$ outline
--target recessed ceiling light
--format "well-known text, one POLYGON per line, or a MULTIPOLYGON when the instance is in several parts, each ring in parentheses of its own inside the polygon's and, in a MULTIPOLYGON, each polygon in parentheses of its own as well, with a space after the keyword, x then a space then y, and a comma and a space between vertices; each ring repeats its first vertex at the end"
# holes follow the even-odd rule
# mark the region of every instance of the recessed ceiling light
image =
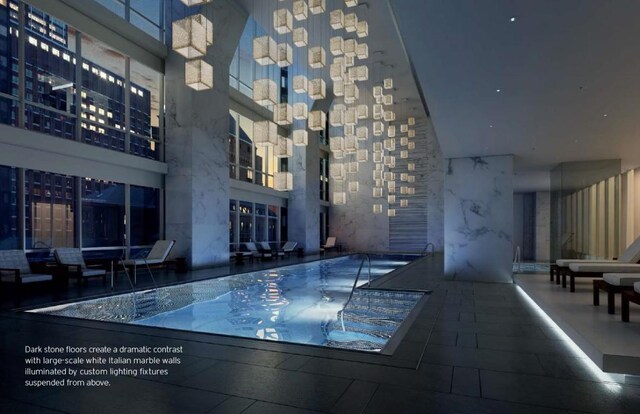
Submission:
POLYGON ((496 89, 496 92, 499 93, 501 92, 501 89, 496 89))
POLYGON ((515 22, 516 21, 516 17, 515 16, 511 16, 513 17, 510 17, 509 21, 511 22, 515 22))
POLYGON ((490 123, 489 128, 493 128, 493 124, 491 124, 490 123))
POLYGON ((608 115, 606 113, 602 116, 607 117, 608 115))

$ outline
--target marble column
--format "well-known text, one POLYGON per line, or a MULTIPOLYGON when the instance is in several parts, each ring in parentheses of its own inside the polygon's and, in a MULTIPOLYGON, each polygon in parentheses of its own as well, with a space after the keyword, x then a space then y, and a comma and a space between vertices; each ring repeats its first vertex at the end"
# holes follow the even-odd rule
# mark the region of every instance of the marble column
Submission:
POLYGON ((294 156, 289 161, 289 170, 293 175, 293 191, 289 192, 288 211, 288 236, 289 240, 298 242, 299 246, 304 248, 306 254, 313 254, 319 252, 320 244, 320 225, 319 221, 320 211, 320 186, 319 178, 320 174, 319 157, 319 138, 317 132, 309 131, 308 146, 294 146, 294 156))
MULTIPOLYGON (((212 22, 214 31, 214 43, 209 49, 206 60, 214 68, 214 89, 197 92, 185 85, 184 75, 185 59, 172 51, 166 63, 166 160, 170 168, 165 183, 166 205, 166 237, 177 241, 175 251, 176 255, 186 257, 192 269, 228 263, 229 258, 228 214, 229 190, 228 140, 229 94, 229 66, 248 17, 229 0, 219 0, 202 9, 212 22)), ((176 8, 173 15, 174 20, 183 12, 183 8, 176 8)))
POLYGON ((536 192, 536 216, 535 220, 536 226, 536 233, 535 237, 536 243, 535 259, 539 262, 548 262, 550 259, 550 224, 551 220, 550 216, 551 212, 550 205, 550 192, 546 191, 547 192, 536 192))
POLYGON ((462 158, 445 160, 445 197, 444 201, 445 211, 444 225, 445 251, 445 276, 456 280, 511 283, 512 277, 513 191, 513 156, 502 156, 462 158))

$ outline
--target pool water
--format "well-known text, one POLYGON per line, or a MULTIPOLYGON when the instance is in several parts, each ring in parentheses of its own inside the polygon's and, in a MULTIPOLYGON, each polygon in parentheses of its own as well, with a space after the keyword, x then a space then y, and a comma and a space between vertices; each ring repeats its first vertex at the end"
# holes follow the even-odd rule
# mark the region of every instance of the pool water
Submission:
MULTIPOLYGON (((31 311, 54 315, 115 322, 278 341, 377 352, 381 351, 424 294, 420 292, 356 289, 350 300, 349 296, 363 256, 350 256, 230 276, 157 289, 62 305, 31 311)), ((417 256, 387 256, 371 256, 371 279, 374 280, 409 263, 417 256)), ((358 285, 367 284, 368 267, 365 263, 358 285)))

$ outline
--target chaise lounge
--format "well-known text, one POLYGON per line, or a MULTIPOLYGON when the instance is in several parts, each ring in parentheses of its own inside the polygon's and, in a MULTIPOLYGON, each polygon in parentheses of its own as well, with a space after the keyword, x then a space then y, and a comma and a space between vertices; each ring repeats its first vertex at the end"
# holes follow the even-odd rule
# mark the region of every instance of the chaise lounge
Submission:
POLYGON ((571 264, 598 264, 625 263, 634 264, 640 262, 640 236, 630 245, 627 248, 619 258, 610 260, 604 259, 585 260, 575 259, 558 259, 555 264, 550 267, 550 281, 554 282, 554 275, 556 279, 556 284, 560 284, 561 278, 563 279, 563 287, 566 287, 566 280, 564 276, 565 273, 569 273, 571 264))
POLYGON ((640 274, 635 273, 631 274, 627 273, 607 273, 603 275, 603 279, 597 279, 593 280, 593 306, 599 306, 600 296, 600 290, 607 292, 607 306, 609 314, 615 314, 615 294, 627 291, 633 291, 635 283, 640 282, 640 274))
POLYGON ((575 292, 575 278, 581 277, 586 278, 602 278, 605 273, 623 273, 627 274, 640 273, 640 264, 634 263, 571 263, 568 271, 565 271, 562 275, 562 284, 563 288, 566 287, 566 278, 570 277, 570 292, 575 292))
POLYGON ((249 252, 251 252, 254 258, 269 259, 270 259, 274 256, 269 252, 265 252, 258 249, 255 243, 251 242, 246 242, 245 246, 249 252))
POLYGON ((78 284, 82 281, 87 281, 87 279, 95 277, 101 277, 103 280, 103 284, 106 284, 106 271, 103 269, 91 269, 87 267, 81 249, 77 248, 58 248, 54 250, 54 256, 58 265, 63 268, 67 277, 73 277, 77 280, 78 284))
POLYGON ((12 284, 19 289, 24 285, 33 283, 44 282, 53 282, 54 278, 52 274, 42 274, 32 273, 31 268, 24 251, 20 250, 5 250, 0 252, 0 283, 4 284, 7 283, 12 284))
POLYGON ((325 245, 321 246, 321 252, 325 252, 328 250, 337 249, 337 238, 335 237, 328 237, 326 241, 325 245))
POLYGON ((276 250, 276 254, 279 256, 283 257, 285 256, 289 257, 291 253, 293 253, 295 250, 298 244, 297 242, 289 241, 284 244, 282 248, 278 250, 276 250))
POLYGON ((626 291, 622 292, 621 317, 622 322, 629 322, 629 312, 630 314, 629 303, 631 302, 640 305, 640 282, 636 282, 633 286, 633 290, 626 291))
POLYGON ((166 266, 166 261, 171 251, 175 244, 175 240, 158 240, 145 257, 130 259, 121 261, 120 263, 127 268, 133 268, 134 276, 133 280, 134 284, 137 282, 137 266, 158 267, 166 266))

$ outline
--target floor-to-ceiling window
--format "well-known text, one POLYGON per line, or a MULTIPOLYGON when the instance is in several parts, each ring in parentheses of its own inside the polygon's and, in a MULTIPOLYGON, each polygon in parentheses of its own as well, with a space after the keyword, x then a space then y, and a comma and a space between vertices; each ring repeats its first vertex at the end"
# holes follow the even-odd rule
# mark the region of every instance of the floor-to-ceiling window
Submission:
POLYGON ((135 186, 131 185, 130 188, 131 246, 142 246, 151 245, 161 238, 160 231, 160 221, 161 217, 160 206, 160 190, 152 188, 135 186))
POLYGON ((239 243, 243 243, 250 242, 254 241, 253 234, 253 204, 249 202, 239 201, 239 243))
POLYGON ((320 161, 320 178, 319 176, 320 184, 320 200, 328 202, 329 200, 329 181, 330 183, 329 175, 329 160, 327 156, 321 156, 320 161))
POLYGON ((75 229, 74 218, 76 211, 74 177, 34 170, 25 170, 25 245, 27 249, 49 248, 56 247, 73 247, 75 243, 74 236, 75 229))
POLYGON ((18 58, 19 54, 17 36, 17 26, 9 23, 13 21, 17 21, 17 11, 7 5, 7 1, 0 1, 0 123, 16 126, 18 125, 18 98, 19 90, 18 67, 18 58))
POLYGON ((63 21, 27 4, 14 0, 0 1, 0 122, 53 136, 87 143, 156 160, 160 158, 160 145, 163 133, 161 126, 163 101, 161 92, 162 74, 144 66, 101 41, 78 31, 63 21), (24 27, 20 27, 21 4, 24 4, 24 27), (18 57, 24 47, 24 62, 18 57), (23 117, 18 109, 24 104, 23 117), (25 33, 22 38, 17 33, 25 33))
POLYGON ((280 230, 283 225, 286 231, 286 208, 271 204, 255 203, 244 201, 239 201, 232 199, 229 204, 229 240, 231 252, 246 250, 244 243, 251 242, 268 242, 274 246, 278 246, 281 242, 286 241, 286 233, 281 235, 280 230))
POLYGON ((124 246, 125 236, 125 184, 90 179, 82 179, 82 205, 83 247, 107 247, 124 246))
POLYGON ((280 161, 276 156, 273 148, 266 146, 255 145, 253 137, 253 126, 254 122, 250 119, 233 111, 230 111, 229 124, 229 169, 231 178, 246 182, 253 183, 262 186, 272 188, 274 187, 274 175, 279 169, 280 161))
POLYGON ((155 38, 162 41, 164 37, 164 18, 165 0, 95 0, 99 3, 115 14, 131 23, 155 38))
POLYGON ((3 166, 0 166, 0 250, 13 249, 17 249, 19 245, 18 232, 18 199, 17 176, 17 169, 3 166))

